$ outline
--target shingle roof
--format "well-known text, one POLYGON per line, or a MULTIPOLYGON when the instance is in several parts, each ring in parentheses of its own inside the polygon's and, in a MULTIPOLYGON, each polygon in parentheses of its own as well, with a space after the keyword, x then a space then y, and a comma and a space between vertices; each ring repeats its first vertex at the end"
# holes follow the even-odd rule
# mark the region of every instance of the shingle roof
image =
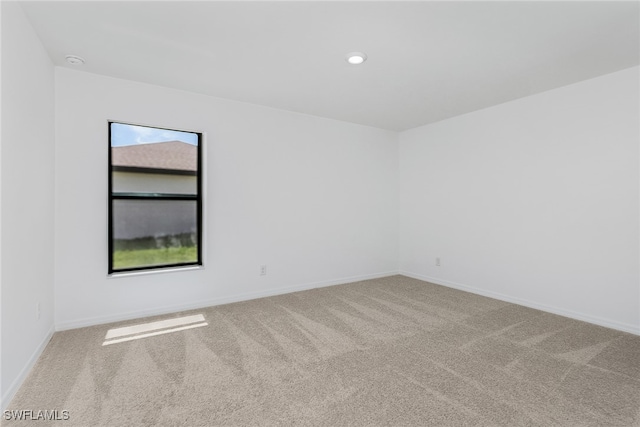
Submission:
POLYGON ((169 171, 173 170, 178 171, 193 172, 197 172, 197 147, 193 145, 179 141, 170 141, 168 142, 151 143, 116 147, 112 147, 112 166, 116 167, 165 170, 169 171))

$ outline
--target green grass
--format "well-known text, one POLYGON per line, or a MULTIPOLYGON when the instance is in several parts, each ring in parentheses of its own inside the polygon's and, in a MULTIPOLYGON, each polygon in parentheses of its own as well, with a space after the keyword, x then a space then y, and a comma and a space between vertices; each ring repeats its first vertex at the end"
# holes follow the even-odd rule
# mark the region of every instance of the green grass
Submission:
POLYGON ((197 262, 197 247, 192 247, 176 247, 156 249, 124 250, 115 250, 113 256, 113 269, 119 269, 130 268, 192 262, 197 262))

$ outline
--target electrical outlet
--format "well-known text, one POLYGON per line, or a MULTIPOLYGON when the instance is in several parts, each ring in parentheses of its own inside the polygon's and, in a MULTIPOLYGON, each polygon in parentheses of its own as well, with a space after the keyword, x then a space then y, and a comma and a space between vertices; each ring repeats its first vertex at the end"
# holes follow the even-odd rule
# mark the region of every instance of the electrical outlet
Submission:
POLYGON ((436 257, 435 260, 435 265, 439 267, 440 265, 441 267, 441 261, 439 257, 436 257))
POLYGON ((40 320, 41 312, 40 302, 37 302, 36 305, 36 321, 40 320))
POLYGON ((265 276, 267 273, 267 265, 261 265, 260 268, 260 274, 261 276, 265 276))

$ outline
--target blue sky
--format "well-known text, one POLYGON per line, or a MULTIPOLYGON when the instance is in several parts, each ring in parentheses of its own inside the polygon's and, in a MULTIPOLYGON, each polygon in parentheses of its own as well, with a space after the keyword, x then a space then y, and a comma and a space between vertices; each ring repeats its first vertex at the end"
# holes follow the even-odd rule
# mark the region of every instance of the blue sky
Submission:
POLYGON ((188 143, 196 146, 198 142, 198 136, 196 133, 176 131, 149 127, 115 123, 111 123, 111 147, 150 143, 170 141, 176 140, 188 143))

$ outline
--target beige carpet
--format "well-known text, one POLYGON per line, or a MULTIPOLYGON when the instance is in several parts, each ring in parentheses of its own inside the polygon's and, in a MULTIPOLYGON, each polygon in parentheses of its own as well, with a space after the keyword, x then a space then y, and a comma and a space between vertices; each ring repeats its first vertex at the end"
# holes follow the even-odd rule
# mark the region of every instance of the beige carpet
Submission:
MULTIPOLYGON (((402 426, 640 426, 640 337, 401 276, 395 276, 157 317, 57 333, 8 409, 69 410, 69 420, 53 423, 66 426, 266 426, 270 425, 355 426, 397 425, 402 426), (108 331, 113 328, 201 313, 209 325, 102 346, 108 331)), ((7 422, 3 425, 51 425, 41 422, 7 422)))

